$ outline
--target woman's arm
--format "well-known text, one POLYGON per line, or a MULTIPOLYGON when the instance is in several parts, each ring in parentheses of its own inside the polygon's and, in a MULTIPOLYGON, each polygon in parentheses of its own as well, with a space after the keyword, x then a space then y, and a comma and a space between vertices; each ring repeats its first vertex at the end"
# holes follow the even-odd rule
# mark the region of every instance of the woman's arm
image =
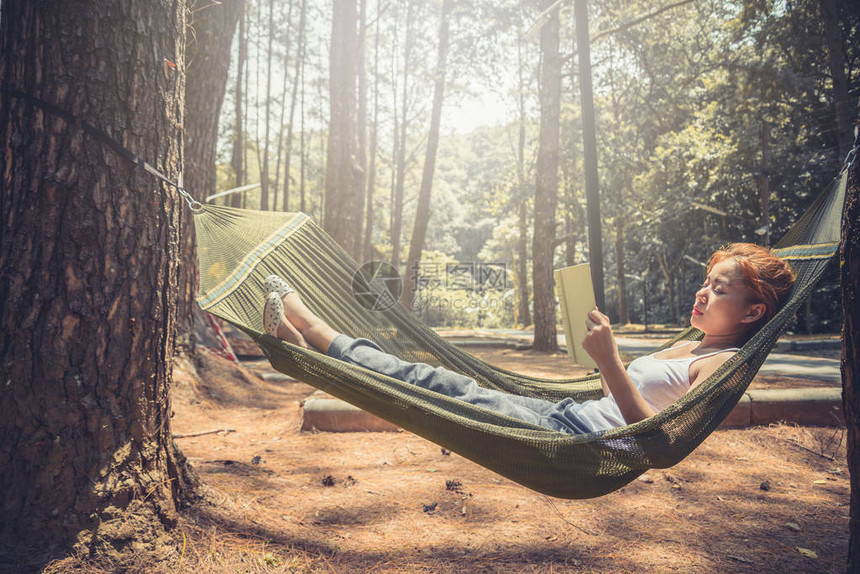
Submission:
POLYGON ((601 374, 601 380, 604 385, 604 395, 608 394, 607 389, 611 392, 626 422, 630 424, 646 419, 657 413, 649 406, 636 388, 623 366, 610 325, 609 318, 595 309, 589 313, 587 321, 587 333, 583 343, 583 347, 595 361, 601 374))
POLYGON ((602 387, 603 395, 604 397, 608 396, 611 392, 611 390, 602 373, 601 371, 600 373, 600 379, 602 387))

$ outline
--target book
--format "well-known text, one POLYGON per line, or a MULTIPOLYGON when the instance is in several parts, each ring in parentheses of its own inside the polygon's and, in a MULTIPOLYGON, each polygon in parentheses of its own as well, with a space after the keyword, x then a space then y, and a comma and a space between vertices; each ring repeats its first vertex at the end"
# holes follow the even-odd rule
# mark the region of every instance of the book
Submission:
POLYGON ((587 330, 586 323, 587 315, 596 306, 591 274, 590 265, 586 263, 560 269, 554 271, 554 275, 557 294, 560 304, 568 356, 576 364, 593 368, 598 367, 594 361, 581 345, 587 330))

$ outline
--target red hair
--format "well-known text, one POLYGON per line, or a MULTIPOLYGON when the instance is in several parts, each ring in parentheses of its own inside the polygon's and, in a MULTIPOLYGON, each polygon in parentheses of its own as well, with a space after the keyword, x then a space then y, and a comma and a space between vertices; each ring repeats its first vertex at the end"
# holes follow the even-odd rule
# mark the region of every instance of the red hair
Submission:
POLYGON ((770 320, 777 312, 791 287, 796 277, 787 262, 773 255, 768 248, 749 243, 735 243, 726 245, 714 253, 706 270, 709 274, 713 266, 722 261, 732 259, 736 262, 737 268, 743 277, 749 298, 755 303, 761 303, 765 305, 765 312, 762 318, 755 324, 756 328, 770 320))

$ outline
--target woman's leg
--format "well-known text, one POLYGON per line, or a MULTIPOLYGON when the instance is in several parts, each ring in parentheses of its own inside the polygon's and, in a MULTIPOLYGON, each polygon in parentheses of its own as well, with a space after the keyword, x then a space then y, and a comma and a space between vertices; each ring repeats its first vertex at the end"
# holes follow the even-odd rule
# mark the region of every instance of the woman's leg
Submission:
POLYGON ((290 337, 293 330, 303 340, 322 353, 327 353, 330 344, 340 333, 331 327, 309 309, 301 300, 298 293, 292 292, 282 297, 285 318, 279 327, 278 336, 288 341, 295 343, 290 337), (282 329, 286 337, 281 337, 282 329))
POLYGON ((472 378, 449 370, 443 367, 433 367, 427 364, 404 361, 393 355, 386 353, 373 342, 366 339, 354 339, 344 335, 339 335, 329 344, 328 355, 334 358, 360 366, 405 382, 523 421, 565 432, 571 432, 558 424, 553 415, 557 410, 554 402, 535 398, 512 395, 501 391, 480 387, 472 378))
POLYGON ((435 367, 422 363, 410 363, 385 352, 372 341, 365 339, 354 339, 338 332, 307 308, 296 293, 289 293, 282 298, 285 317, 281 323, 287 323, 293 328, 279 328, 278 335, 285 334, 284 339, 292 342, 293 331, 315 348, 331 357, 348 362, 411 384, 523 421, 564 432, 588 432, 568 424, 559 424, 557 403, 541 399, 513 395, 500 391, 481 387, 471 378, 441 367, 435 367))

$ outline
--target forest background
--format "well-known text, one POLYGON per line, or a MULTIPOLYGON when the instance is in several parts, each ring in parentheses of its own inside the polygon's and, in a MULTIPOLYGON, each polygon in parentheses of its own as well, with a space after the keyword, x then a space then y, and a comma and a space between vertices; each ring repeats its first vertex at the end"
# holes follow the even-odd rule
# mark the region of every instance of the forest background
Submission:
MULTIPOLYGON (((410 306, 432 295, 461 305, 418 307, 429 324, 500 327, 533 324, 536 351, 554 350, 558 325, 551 269, 592 258, 605 248, 604 308, 618 322, 682 323, 702 263, 717 245, 730 241, 773 242, 836 174, 850 147, 856 114, 859 12, 856 0, 786 1, 554 2, 369 0, 211 0, 146 2, 1 0, 0 5, 0 140, 4 141, 0 239, 3 382, 0 404, 0 562, 15 548, 14 563, 46 563, 45 548, 73 548, 84 556, 138 551, 145 544, 177 548, 178 511, 199 499, 199 483, 173 440, 169 396, 175 355, 194 354, 195 258, 191 219, 175 190, 141 169, 143 158, 204 200, 224 189, 247 188, 214 201, 263 210, 302 210, 312 215, 358 261, 389 261, 406 281, 402 302, 410 306), (125 161, 92 127, 110 135, 140 161, 125 161), (599 189, 601 214, 584 198, 599 189)), ((797 329, 836 331, 840 322, 835 269, 819 287, 797 329)), ((848 350, 857 324, 848 311, 844 334, 848 350)), ((849 454, 859 439, 856 426, 849 426, 849 454)), ((859 420, 848 396, 845 421, 859 420)), ((845 381, 856 361, 844 353, 845 381)), ((856 268, 846 255, 843 278, 856 268)), ((860 512, 852 505, 852 533, 860 512)))
MULTIPOLYGON (((324 2, 248 0, 236 26, 218 138, 217 180, 199 196, 260 181, 261 187, 213 200, 247 208, 308 212, 360 261, 387 260, 399 270, 415 313, 432 326, 501 327, 556 324, 556 308, 540 304, 542 290, 552 289, 545 270, 589 261, 580 74, 573 4, 468 1, 362 0, 348 13, 324 2), (556 124, 555 134, 542 121, 556 124)), ((591 54, 605 282, 605 309, 616 323, 683 323, 702 265, 714 249, 729 241, 775 242, 838 170, 851 144, 851 120, 856 114, 858 75, 858 8, 856 1, 686 1, 669 3, 608 1, 590 5, 591 54)), ((795 326, 801 332, 838 331, 841 320, 835 270, 822 282, 795 326)), ((221 8, 207 0, 197 0, 192 21, 221 8)))

